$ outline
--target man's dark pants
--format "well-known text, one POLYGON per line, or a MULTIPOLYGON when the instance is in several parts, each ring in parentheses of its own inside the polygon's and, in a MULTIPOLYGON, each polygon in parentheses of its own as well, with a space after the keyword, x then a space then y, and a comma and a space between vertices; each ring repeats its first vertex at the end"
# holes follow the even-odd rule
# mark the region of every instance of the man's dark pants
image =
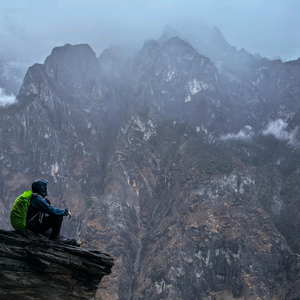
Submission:
POLYGON ((37 221, 33 224, 28 226, 28 229, 38 233, 43 233, 52 228, 52 233, 51 231, 50 239, 54 239, 58 238, 61 228, 63 220, 63 216, 57 216, 55 215, 49 216, 48 215, 43 217, 42 223, 39 223, 39 221, 37 221))

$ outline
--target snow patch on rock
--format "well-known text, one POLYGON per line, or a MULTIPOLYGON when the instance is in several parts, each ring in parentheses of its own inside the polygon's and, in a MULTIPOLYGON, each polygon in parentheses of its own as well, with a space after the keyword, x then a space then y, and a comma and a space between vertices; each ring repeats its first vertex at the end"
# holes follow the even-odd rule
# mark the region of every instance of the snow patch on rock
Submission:
POLYGON ((171 70, 173 71, 169 71, 167 74, 167 78, 166 81, 168 81, 168 82, 172 80, 175 76, 176 75, 176 71, 175 70, 171 70))
POLYGON ((55 184, 57 181, 57 177, 59 177, 58 171, 59 173, 59 167, 57 162, 53 165, 51 165, 51 175, 54 179, 55 184))
POLYGON ((185 102, 190 102, 191 101, 191 97, 189 93, 185 99, 185 102))

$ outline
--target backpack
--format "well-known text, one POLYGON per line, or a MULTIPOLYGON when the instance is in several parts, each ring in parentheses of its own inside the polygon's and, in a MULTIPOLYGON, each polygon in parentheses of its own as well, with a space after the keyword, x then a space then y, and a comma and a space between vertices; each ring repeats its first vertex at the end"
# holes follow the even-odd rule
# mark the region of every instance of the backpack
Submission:
POLYGON ((25 228, 26 226, 26 220, 28 211, 28 207, 29 207, 32 194, 32 191, 28 190, 30 191, 25 191, 22 195, 18 196, 15 201, 11 210, 10 217, 11 224, 14 229, 16 230, 20 230, 25 228))

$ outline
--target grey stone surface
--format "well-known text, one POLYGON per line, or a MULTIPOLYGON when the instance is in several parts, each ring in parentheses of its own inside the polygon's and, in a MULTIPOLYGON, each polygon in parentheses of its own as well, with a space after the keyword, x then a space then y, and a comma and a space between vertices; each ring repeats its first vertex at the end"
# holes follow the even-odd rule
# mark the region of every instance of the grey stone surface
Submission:
POLYGON ((104 254, 97 250, 65 245, 65 244, 48 240, 48 238, 32 232, 28 230, 14 231, 6 231, 0 230, 0 299, 7 299, 90 299, 95 296, 98 285, 104 276, 110 274, 113 266, 113 259, 108 255, 104 254))

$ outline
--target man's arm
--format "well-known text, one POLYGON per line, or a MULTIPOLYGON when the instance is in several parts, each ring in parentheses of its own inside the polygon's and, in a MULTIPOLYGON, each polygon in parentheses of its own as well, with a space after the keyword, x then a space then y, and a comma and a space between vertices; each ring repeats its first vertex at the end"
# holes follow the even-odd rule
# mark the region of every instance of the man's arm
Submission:
POLYGON ((45 199, 41 197, 34 197, 31 201, 32 206, 40 211, 49 215, 59 215, 68 216, 68 214, 70 219, 70 213, 69 215, 68 209, 55 208, 47 203, 45 199))

